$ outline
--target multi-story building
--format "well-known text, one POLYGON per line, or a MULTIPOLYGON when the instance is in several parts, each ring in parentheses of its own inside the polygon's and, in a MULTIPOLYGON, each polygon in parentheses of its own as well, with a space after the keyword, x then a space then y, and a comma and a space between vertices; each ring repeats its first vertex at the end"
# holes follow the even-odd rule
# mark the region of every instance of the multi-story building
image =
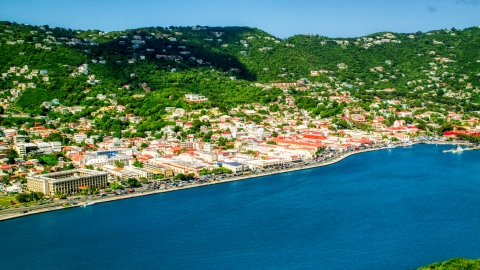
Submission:
POLYGON ((6 129, 4 130, 3 131, 3 132, 5 136, 8 140, 12 140, 14 137, 14 136, 18 135, 18 131, 14 129, 6 129))
POLYGON ((149 170, 145 170, 147 169, 140 168, 133 166, 127 165, 129 166, 125 166, 124 169, 135 172, 136 173, 140 176, 138 177, 143 177, 150 181, 154 179, 154 174, 149 170))
POLYGON ((31 176, 27 176, 27 189, 31 191, 42 192, 48 196, 52 196, 58 193, 65 194, 72 194, 79 193, 82 189, 89 188, 105 188, 107 184, 108 173, 104 172, 84 169, 78 169, 72 170, 31 176))
POLYGON ((17 144, 15 145, 15 149, 19 155, 19 156, 23 158, 29 154, 29 153, 33 153, 33 154, 37 153, 39 148, 38 147, 36 144, 32 143, 20 143, 22 144, 17 144))
POLYGON ((39 149, 38 151, 43 153, 44 154, 50 154, 52 153, 52 149, 49 143, 43 142, 39 142, 35 144, 37 145, 39 149))
POLYGON ((144 163, 144 169, 150 171, 155 175, 164 175, 164 177, 173 177, 173 170, 169 168, 167 168, 160 166, 155 165, 146 163, 144 163))
POLYGON ((61 142, 50 142, 50 145, 52 149, 52 152, 61 152, 62 150, 62 146, 61 142))

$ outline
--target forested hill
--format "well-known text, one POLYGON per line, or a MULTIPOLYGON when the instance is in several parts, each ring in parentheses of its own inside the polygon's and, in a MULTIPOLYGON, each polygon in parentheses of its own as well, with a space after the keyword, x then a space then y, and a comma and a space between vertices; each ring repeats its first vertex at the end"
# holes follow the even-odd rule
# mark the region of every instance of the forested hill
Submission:
POLYGON ((269 88, 271 82, 293 82, 303 79, 317 92, 292 93, 300 107, 314 112, 319 105, 311 100, 312 95, 331 95, 333 90, 349 93, 369 104, 375 96, 388 97, 402 96, 417 102, 430 101, 466 111, 480 109, 478 88, 480 72, 480 29, 476 27, 459 30, 453 29, 403 34, 383 32, 357 38, 332 38, 308 35, 299 35, 284 39, 277 38, 259 29, 243 27, 152 27, 105 33, 99 30, 84 31, 0 22, 0 89, 4 108, 37 114, 47 114, 50 110, 40 105, 45 101, 55 100, 65 106, 102 106, 106 102, 97 96, 115 96, 116 103, 126 105, 137 115, 146 116, 151 111, 163 111, 166 106, 184 106, 183 96, 187 93, 197 93, 207 97, 210 102, 196 106, 215 106, 225 110, 235 105, 255 102, 264 103, 275 101, 282 91, 269 88), (459 101, 449 93, 469 96, 459 101))

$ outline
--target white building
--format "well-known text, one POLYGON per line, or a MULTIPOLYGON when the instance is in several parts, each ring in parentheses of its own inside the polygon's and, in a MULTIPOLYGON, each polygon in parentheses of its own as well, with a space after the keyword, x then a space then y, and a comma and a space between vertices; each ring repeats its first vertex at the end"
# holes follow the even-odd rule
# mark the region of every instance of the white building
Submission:
POLYGON ((61 142, 50 142, 50 147, 52 148, 52 152, 60 152, 62 151, 62 147, 61 142))
POLYGON ((125 166, 124 169, 137 173, 139 177, 143 177, 147 179, 149 181, 153 180, 154 176, 154 175, 151 171, 141 168, 140 168, 133 166, 127 165, 129 166, 125 166))
POLYGON ((52 149, 49 143, 43 142, 39 142, 35 144, 38 146, 38 151, 43 153, 46 154, 50 154, 52 153, 52 149))
POLYGON ((84 141, 86 138, 87 140, 87 135, 83 134, 75 134, 74 136, 74 140, 76 143, 80 143, 84 141))
POLYGON ((222 167, 230 170, 234 173, 242 172, 247 171, 249 170, 249 166, 245 164, 237 162, 223 162, 222 165, 222 167))

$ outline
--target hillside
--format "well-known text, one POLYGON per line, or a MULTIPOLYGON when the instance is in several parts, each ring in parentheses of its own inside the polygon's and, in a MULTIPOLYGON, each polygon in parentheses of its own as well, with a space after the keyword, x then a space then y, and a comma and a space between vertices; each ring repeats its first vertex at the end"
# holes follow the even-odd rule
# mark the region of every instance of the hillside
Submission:
POLYGON ((299 82, 304 87, 292 87, 288 93, 295 101, 296 108, 307 111, 312 117, 329 117, 341 113, 347 104, 334 104, 329 97, 341 95, 350 97, 352 104, 358 104, 367 112, 377 100, 396 99, 405 107, 414 107, 432 111, 451 110, 458 112, 472 112, 480 110, 479 82, 480 74, 480 29, 476 27, 460 30, 454 29, 406 34, 378 33, 359 38, 335 39, 320 36, 298 35, 282 40, 258 29, 243 27, 152 27, 105 33, 98 30, 84 31, 0 22, 0 97, 4 108, 13 113, 29 113, 35 115, 45 115, 51 119, 59 117, 59 107, 81 106, 68 121, 89 115, 102 106, 123 105, 127 107, 126 112, 148 118, 151 129, 162 126, 161 119, 165 112, 165 107, 180 107, 194 109, 217 107, 224 112, 240 104, 267 104, 287 98, 281 90, 272 86, 271 82, 299 82), (188 103, 183 99, 188 92, 208 97, 208 103, 188 103))
POLYGON ((422 267, 417 270, 459 270, 476 269, 480 269, 480 260, 472 260, 459 258, 455 258, 444 262, 434 263, 430 265, 423 267, 422 267))

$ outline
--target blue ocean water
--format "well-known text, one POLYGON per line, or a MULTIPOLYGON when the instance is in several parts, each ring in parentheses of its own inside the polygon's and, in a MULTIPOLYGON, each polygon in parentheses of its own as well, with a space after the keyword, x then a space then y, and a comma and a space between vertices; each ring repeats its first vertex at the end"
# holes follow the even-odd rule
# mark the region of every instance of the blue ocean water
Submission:
POLYGON ((448 154, 441 151, 454 147, 418 145, 413 147, 378 151, 352 156, 339 163, 330 166, 272 176, 95 205, 91 207, 70 209, 0 222, 0 239, 3 248, 0 254, 0 269, 256 269, 412 269, 431 263, 456 257, 480 258, 480 242, 478 231, 480 227, 480 151, 467 151, 461 154, 448 154))

